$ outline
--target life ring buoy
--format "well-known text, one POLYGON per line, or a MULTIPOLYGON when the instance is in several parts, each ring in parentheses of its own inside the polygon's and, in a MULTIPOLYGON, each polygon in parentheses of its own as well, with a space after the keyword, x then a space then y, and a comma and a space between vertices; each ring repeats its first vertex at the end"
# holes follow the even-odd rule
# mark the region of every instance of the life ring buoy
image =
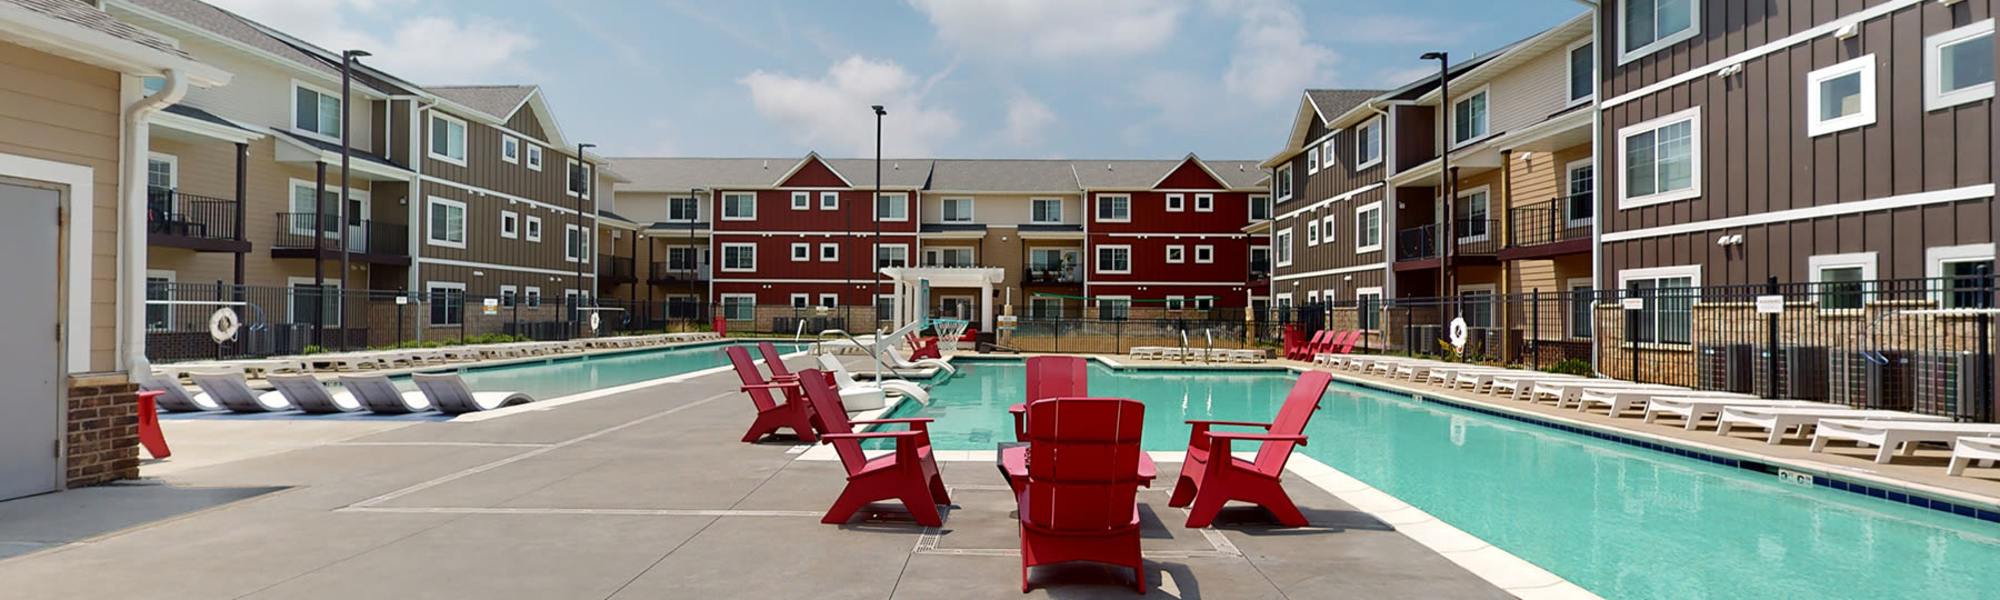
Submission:
POLYGON ((216 310, 210 317, 208 323, 209 331, 213 340, 218 343, 224 342, 236 337, 241 324, 234 310, 225 307, 216 310))

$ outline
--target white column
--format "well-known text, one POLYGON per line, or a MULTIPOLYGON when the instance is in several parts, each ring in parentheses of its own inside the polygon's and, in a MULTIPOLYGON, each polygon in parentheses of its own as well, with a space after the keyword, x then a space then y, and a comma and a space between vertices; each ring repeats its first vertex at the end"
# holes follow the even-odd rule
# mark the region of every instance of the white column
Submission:
POLYGON ((905 317, 905 284, 900 278, 894 281, 892 304, 892 328, 899 328, 908 322, 905 317))
POLYGON ((991 331, 994 309, 992 296, 993 284, 988 280, 982 279, 980 303, 981 307, 981 318, 980 331, 991 331))

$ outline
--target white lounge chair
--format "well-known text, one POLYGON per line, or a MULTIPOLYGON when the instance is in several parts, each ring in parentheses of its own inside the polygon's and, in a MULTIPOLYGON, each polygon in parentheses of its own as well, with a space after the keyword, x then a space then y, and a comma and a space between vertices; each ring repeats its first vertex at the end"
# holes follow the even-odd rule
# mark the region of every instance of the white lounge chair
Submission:
POLYGON ((1493 395, 1505 395, 1515 400, 1532 400, 1536 385, 1544 381, 1555 382, 1583 381, 1606 382, 1613 382, 1617 380, 1551 373, 1524 372, 1516 374, 1495 374, 1486 383, 1486 392, 1493 395))
POLYGON ((1585 389, 1623 389, 1656 390, 1665 392, 1688 391, 1688 388, 1656 384, 1648 384, 1609 379, 1540 379, 1535 381, 1528 399, 1538 402, 1545 397, 1555 398, 1558 409, 1578 400, 1585 389))
POLYGON ((1823 402, 1792 399, 1758 399, 1739 397, 1708 397, 1684 395, 1656 395, 1648 401, 1643 422, 1654 423, 1661 416, 1680 417, 1683 421, 1683 429, 1691 431, 1698 429, 1705 418, 1719 414, 1723 408, 1732 406, 1747 407, 1786 408, 1790 407, 1809 408, 1825 408, 1842 406, 1823 402))
POLYGON ((1961 476, 1967 466, 1977 460, 1982 467, 1991 466, 1996 460, 2000 460, 2000 437, 1961 437, 1954 443, 1954 452, 1947 467, 1947 474, 1951 476, 1961 476))
POLYGON ((1881 464, 1889 463, 1900 445, 1905 455, 1912 454, 1920 442, 1940 442, 1950 444, 1963 437, 2000 436, 2000 424, 1943 422, 1898 421, 1876 421, 1837 419, 1823 419, 1818 423, 1811 448, 1811 452, 1821 452, 1831 440, 1845 440, 1880 447, 1874 462, 1881 464))
POLYGON ((533 402, 531 397, 521 392, 472 392, 456 373, 442 374, 415 373, 410 378, 436 409, 445 414, 452 415, 489 410, 533 402))
POLYGON ((929 392, 913 382, 897 379, 882 379, 867 383, 858 382, 836 356, 821 354, 818 359, 822 369, 831 374, 842 397, 843 404, 850 412, 880 408, 887 405, 887 392, 893 392, 911 397, 921 404, 928 405, 929 392))
POLYGON ((242 375, 237 372, 220 373, 195 373, 190 375, 196 384, 219 404, 230 411, 242 413, 256 413, 288 410, 292 407, 282 394, 276 391, 260 392, 250 388, 242 375))
POLYGON ((1228 355, 1231 360, 1238 362, 1257 363, 1264 362, 1268 357, 1266 351, 1259 349, 1237 349, 1228 351, 1228 355))
POLYGON ((1129 349, 1128 356, 1135 359, 1152 359, 1160 357, 1165 348, 1157 346, 1136 346, 1129 349))
POLYGON ((926 358, 913 361, 906 359, 893 348, 885 348, 879 355, 889 367, 899 370, 918 370, 932 368, 944 370, 947 374, 956 375, 956 369, 947 361, 940 359, 926 358))
POLYGON ((1508 373, 1519 372, 1519 370, 1487 365, 1469 364, 1460 364, 1452 366, 1432 367, 1423 379, 1426 383, 1440 385, 1456 389, 1460 375, 1471 373, 1508 373))
POLYGON ((321 414, 333 414, 357 411, 361 409, 361 403, 349 392, 328 390, 315 376, 302 374, 272 375, 267 379, 291 405, 306 413, 321 414))
POLYGON ((1727 406, 1718 414, 1717 435, 1726 435, 1739 426, 1759 428, 1768 432, 1767 444, 1780 444, 1786 434, 1796 429, 1800 439, 1808 438, 1818 422, 1825 418, 1873 420, 1918 421, 1950 421, 1946 417, 1891 410, 1865 409, 1853 409, 1838 405, 1831 407, 1771 407, 1727 406))
MULTIPOLYGON (((1605 406, 1609 408, 1608 415, 1615 417, 1621 416, 1629 410, 1645 408, 1652 399, 1664 394, 1655 390, 1627 388, 1584 388, 1578 398, 1578 412, 1586 412, 1597 406, 1605 406)), ((1733 392, 1704 390, 1676 390, 1668 393, 1674 397, 1756 399, 1751 395, 1733 392)))
POLYGON ((172 412, 200 412, 220 410, 222 406, 205 392, 197 392, 192 394, 175 379, 163 379, 157 376, 142 378, 138 383, 141 390, 163 392, 156 400, 156 404, 159 408, 172 412))
POLYGON ((343 389, 352 395, 363 407, 376 414, 397 415, 431 410, 432 404, 421 391, 402 391, 384 375, 343 375, 339 377, 343 389))

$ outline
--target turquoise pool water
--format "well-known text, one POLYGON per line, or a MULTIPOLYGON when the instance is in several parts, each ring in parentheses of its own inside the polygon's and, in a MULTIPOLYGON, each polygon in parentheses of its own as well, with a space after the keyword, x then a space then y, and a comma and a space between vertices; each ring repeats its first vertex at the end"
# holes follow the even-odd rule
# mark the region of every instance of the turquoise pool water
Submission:
MULTIPOLYGON (((1606 598, 1987 598, 2000 596, 2000 526, 1829 489, 1782 484, 1777 478, 1431 404, 1363 388, 1335 383, 1307 431, 1313 442, 1301 451, 1606 598)), ((1094 364, 1090 381, 1093 395, 1137 398, 1148 404, 1146 447, 1156 450, 1182 450, 1191 417, 1269 421, 1292 383, 1289 374, 1119 371, 1094 364)), ((896 416, 936 416, 932 438, 939 449, 988 449, 1012 436, 1006 407, 1020 400, 1025 372, 1020 363, 965 361, 958 376, 935 387, 931 407, 899 406, 896 416)))
MULTIPOLYGON (((733 344, 719 343, 691 347, 625 352, 466 370, 461 375, 471 389, 479 391, 523 391, 540 401, 572 394, 673 376, 729 364, 721 349, 733 344)), ((799 352, 804 346, 785 343, 775 345, 782 353, 799 352)), ((752 357, 759 357, 754 344, 742 344, 750 347, 752 357)), ((404 378, 397 383, 409 389, 415 388, 404 378)))

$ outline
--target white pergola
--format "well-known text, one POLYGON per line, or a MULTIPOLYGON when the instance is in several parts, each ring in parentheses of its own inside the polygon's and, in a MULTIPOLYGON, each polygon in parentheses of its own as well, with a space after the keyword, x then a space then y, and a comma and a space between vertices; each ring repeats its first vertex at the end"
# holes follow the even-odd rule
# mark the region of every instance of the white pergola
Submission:
POLYGON ((1001 268, 975 267, 891 267, 881 269, 882 275, 894 282, 894 322, 899 324, 908 323, 915 314, 924 308, 917 306, 916 291, 921 280, 929 280, 931 289, 944 288, 976 288, 981 289, 979 330, 991 331, 994 314, 993 293, 994 287, 1004 281, 1005 271, 1001 268))

